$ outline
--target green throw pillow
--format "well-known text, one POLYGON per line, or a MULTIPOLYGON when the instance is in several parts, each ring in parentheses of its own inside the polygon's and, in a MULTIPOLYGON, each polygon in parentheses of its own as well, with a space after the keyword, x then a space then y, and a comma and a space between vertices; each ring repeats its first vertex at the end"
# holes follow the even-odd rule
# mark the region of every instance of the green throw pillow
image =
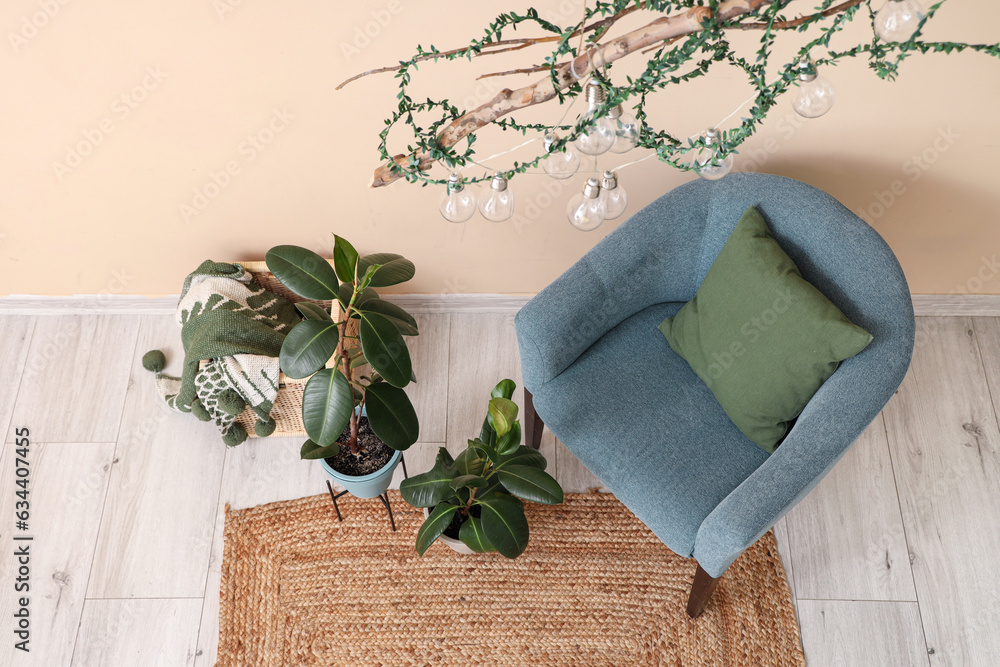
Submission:
POLYGON ((695 297, 659 327, 674 351, 684 359, 712 391, 730 419, 750 439, 770 453, 774 451, 793 422, 825 380, 833 374, 840 362, 861 352, 872 340, 870 333, 850 322, 835 305, 802 277, 795 264, 779 246, 759 212, 753 206, 745 212, 709 270, 695 297))

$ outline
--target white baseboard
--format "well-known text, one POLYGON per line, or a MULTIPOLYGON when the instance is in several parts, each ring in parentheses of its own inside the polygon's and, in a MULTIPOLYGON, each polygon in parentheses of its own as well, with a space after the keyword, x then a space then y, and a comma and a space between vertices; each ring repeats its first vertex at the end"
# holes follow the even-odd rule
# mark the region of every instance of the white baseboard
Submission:
POLYGON ((919 316, 1000 316, 1000 295, 960 295, 952 294, 946 295, 916 294, 912 296, 915 314, 919 316))
MULTIPOLYGON (((92 295, 54 296, 15 295, 0 298, 0 315, 56 315, 79 314, 154 315, 174 314, 178 296, 148 297, 125 295, 92 295)), ((413 313, 479 313, 492 312, 515 313, 529 300, 530 295, 513 295, 468 293, 464 294, 411 294, 387 295, 387 299, 413 313)), ((917 294, 912 298, 916 316, 1000 316, 1000 295, 943 295, 917 294)))
MULTIPOLYGON (((163 315, 174 314, 179 296, 149 297, 130 295, 105 295, 46 296, 16 295, 0 298, 0 315, 61 315, 72 314, 163 315)), ((469 293, 465 294, 410 294, 386 295, 386 299, 411 312, 418 313, 477 313, 494 312, 515 313, 530 299, 530 295, 514 295, 469 293)))

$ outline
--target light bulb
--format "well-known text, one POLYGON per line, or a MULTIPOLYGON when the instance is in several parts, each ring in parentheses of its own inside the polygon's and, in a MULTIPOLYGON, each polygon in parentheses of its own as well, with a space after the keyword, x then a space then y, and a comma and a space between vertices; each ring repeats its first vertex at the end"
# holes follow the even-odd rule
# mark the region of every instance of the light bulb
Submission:
POLYGON ((474 194, 464 188, 461 177, 456 173, 452 173, 448 179, 446 195, 442 199, 439 205, 439 211, 444 218, 453 223, 462 223, 470 219, 476 210, 476 203, 474 194))
POLYGON ((561 180, 572 177, 579 169, 581 162, 581 157, 573 148, 573 144, 567 144, 561 150, 553 152, 553 146, 558 140, 558 136, 553 133, 547 133, 544 138, 544 146, 548 155, 542 162, 542 166, 546 173, 553 178, 561 180))
POLYGON ((703 146, 693 157, 690 166, 703 178, 707 180, 718 180, 724 177, 731 171, 733 164, 733 155, 731 154, 720 160, 717 154, 719 147, 719 134, 717 129, 709 127, 702 135, 701 142, 703 146))
POLYGON ((587 98, 589 109, 580 119, 586 123, 584 131, 578 136, 574 143, 577 149, 584 154, 594 156, 607 152, 615 142, 617 126, 616 122, 608 116, 594 118, 600 111, 606 99, 605 92, 597 79, 591 79, 587 87, 587 98))
POLYGON ((506 221, 513 215, 514 207, 514 197, 512 192, 508 187, 508 180, 498 171, 492 178, 489 193, 480 201, 479 208, 481 214, 489 221, 497 223, 506 221))
POLYGON ((798 89, 792 101, 792 107, 799 115, 808 118, 815 118, 823 115, 831 109, 835 100, 835 93, 832 83, 824 77, 818 76, 811 60, 807 57, 800 60, 798 64, 798 89))
POLYGON ((881 39, 888 42, 907 42, 914 36, 924 16, 918 3, 914 0, 887 0, 882 8, 875 14, 874 25, 876 35, 881 39))
POLYGON ((601 185, 601 198, 605 204, 606 212, 605 219, 610 220, 615 219, 622 215, 626 209, 628 204, 628 195, 624 188, 618 184, 617 176, 615 172, 608 170, 603 173, 603 179, 601 185))
POLYGON ((614 153, 624 153, 635 147, 638 143, 640 137, 641 125, 638 120, 633 114, 624 112, 620 104, 609 112, 609 116, 615 121, 616 129, 616 138, 614 143, 609 150, 614 153))
POLYGON ((601 196, 601 187, 599 181, 591 176, 584 187, 583 192, 573 196, 570 200, 567 209, 567 213, 570 223, 580 231, 591 231, 600 226, 606 218, 606 205, 601 196))

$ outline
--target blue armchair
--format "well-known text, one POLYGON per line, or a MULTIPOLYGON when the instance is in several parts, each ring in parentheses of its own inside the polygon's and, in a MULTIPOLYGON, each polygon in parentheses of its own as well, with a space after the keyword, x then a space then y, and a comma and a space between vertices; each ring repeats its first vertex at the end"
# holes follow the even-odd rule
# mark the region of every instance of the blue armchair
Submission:
POLYGON ((725 570, 825 476, 893 395, 908 369, 914 342, 914 315, 907 283, 894 254, 875 231, 829 195, 803 183, 776 175, 732 174, 719 181, 696 180, 674 189, 634 215, 523 307, 515 319, 522 365, 527 441, 538 448, 543 422, 608 488, 673 551, 698 562, 687 613, 698 616, 725 570), (843 362, 809 402, 776 452, 769 455, 743 435, 728 418, 708 388, 671 348, 656 326, 691 299, 742 213, 752 204, 763 214, 778 242, 811 283, 875 339, 863 352, 843 362))

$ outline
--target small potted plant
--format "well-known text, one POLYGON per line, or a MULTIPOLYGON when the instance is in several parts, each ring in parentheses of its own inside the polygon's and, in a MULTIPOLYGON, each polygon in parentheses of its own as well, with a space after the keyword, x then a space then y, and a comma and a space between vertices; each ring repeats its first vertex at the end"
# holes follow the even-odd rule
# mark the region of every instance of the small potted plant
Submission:
POLYGON ((327 474, 357 497, 374 498, 386 490, 402 454, 418 437, 418 417, 403 388, 413 380, 411 361, 403 336, 418 335, 415 319, 399 307, 380 298, 375 289, 408 281, 415 273, 414 265, 400 255, 383 253, 360 256, 348 241, 335 235, 333 265, 309 249, 287 245, 274 247, 265 255, 268 268, 284 286, 303 298, 340 304, 336 321, 328 309, 306 300, 295 305, 305 319, 291 329, 280 350, 279 365, 288 377, 299 379, 311 376, 302 393, 302 418, 309 438, 300 449, 302 459, 320 459, 327 474), (348 326, 352 319, 358 322, 357 335, 350 334, 348 326), (370 376, 355 373, 367 363, 372 369, 370 376), (331 368, 326 367, 331 358, 337 359, 331 368))
POLYGON ((404 500, 415 507, 425 508, 426 519, 417 534, 416 549, 421 556, 433 542, 439 538, 460 553, 482 553, 496 551, 508 558, 516 558, 525 550, 530 536, 522 499, 547 504, 557 504, 563 501, 563 492, 558 482, 545 472, 546 460, 539 452, 521 444, 521 428, 517 416, 518 408, 510 399, 516 387, 512 380, 506 378, 493 389, 479 437, 468 441, 468 447, 454 459, 442 446, 431 470, 403 481, 400 488, 404 500))

